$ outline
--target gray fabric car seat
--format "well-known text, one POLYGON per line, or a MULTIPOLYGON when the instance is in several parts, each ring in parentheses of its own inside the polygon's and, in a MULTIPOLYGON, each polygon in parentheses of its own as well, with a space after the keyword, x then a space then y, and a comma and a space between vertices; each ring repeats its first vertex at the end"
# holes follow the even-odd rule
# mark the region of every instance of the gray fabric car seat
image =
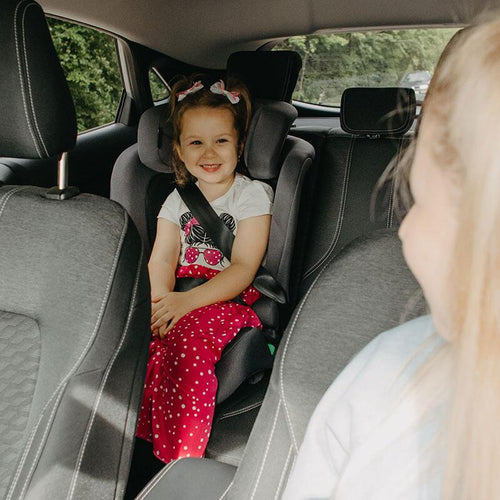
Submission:
MULTIPOLYGON (((150 318, 149 288, 140 239, 126 212, 117 204, 96 196, 80 195, 64 200, 46 198, 47 189, 28 186, 5 186, 0 190, 0 497, 8 499, 29 498, 48 498, 109 499, 122 497, 128 473, 135 423, 143 385, 150 318)), ((0 156, 42 158, 57 156, 73 147, 76 137, 76 118, 71 96, 52 44, 42 8, 31 0, 4 0, 0 7, 0 43, 3 52, 0 85, 0 156)))
POLYGON ((340 130, 310 126, 294 128, 292 133, 312 143, 316 150, 316 164, 319 179, 312 200, 312 213, 318 215, 310 220, 309 239, 314 243, 308 247, 305 256, 301 280, 301 292, 305 293, 327 261, 339 253, 342 248, 357 237, 375 230, 394 226, 399 223, 393 212, 393 183, 386 184, 376 195, 376 204, 372 206, 372 198, 376 191, 377 182, 393 157, 398 161, 409 142, 416 112, 416 103, 413 89, 391 88, 349 88, 344 91, 341 103, 340 130))
MULTIPOLYGON (((307 179, 314 155, 314 148, 305 141, 288 135, 289 129, 297 115, 292 105, 278 99, 284 96, 289 98, 298 74, 297 61, 298 55, 292 52, 276 53, 270 58, 289 70, 285 75, 275 75, 285 80, 271 89, 266 88, 265 100, 256 95, 255 106, 244 151, 245 163, 251 176, 268 183, 275 189, 274 211, 267 254, 266 267, 284 289, 289 300, 293 300, 298 284, 294 271, 302 257, 298 240, 302 202, 307 197, 306 192, 311 186, 307 179)), ((166 106, 150 108, 141 117, 138 130, 138 142, 123 152, 116 162, 111 179, 111 198, 122 204, 135 222, 143 239, 145 248, 151 250, 156 231, 156 218, 162 203, 175 186, 170 163, 171 140, 169 126, 166 120, 166 106)), ((264 297, 254 306, 265 327, 265 335, 258 329, 243 329, 226 348, 216 368, 218 382, 217 403, 227 399, 248 377, 269 369, 273 360, 268 348, 267 342, 278 342, 287 309, 280 309, 278 304, 264 297)), ((246 52, 234 54, 229 61, 233 66, 246 52)), ((250 87, 258 89, 258 85, 248 82, 250 87)), ((228 73, 232 69, 228 62, 228 73)))
POLYGON ((356 240, 347 247, 323 269, 297 308, 279 347, 268 390, 239 467, 234 467, 207 459, 183 459, 172 463, 160 472, 143 491, 138 499, 176 498, 180 500, 211 499, 255 500, 260 499, 280 498, 304 436, 306 427, 313 410, 328 387, 353 356, 378 334, 425 312, 420 289, 408 269, 402 256, 400 243, 393 229, 379 231, 356 240), (207 480, 210 486, 205 490, 207 480))

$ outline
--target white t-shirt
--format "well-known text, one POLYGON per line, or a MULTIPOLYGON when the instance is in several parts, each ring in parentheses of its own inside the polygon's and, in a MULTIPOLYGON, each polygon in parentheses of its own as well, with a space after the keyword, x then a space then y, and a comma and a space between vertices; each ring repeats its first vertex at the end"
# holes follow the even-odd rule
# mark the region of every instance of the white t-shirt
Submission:
MULTIPOLYGON (((180 227, 181 251, 179 258, 179 266, 194 264, 202 265, 209 268, 222 270, 231 264, 198 223, 181 198, 176 189, 167 198, 157 216, 166 219, 180 227)), ((230 189, 222 196, 209 203, 230 230, 236 235, 239 221, 252 217, 271 214, 272 210, 273 191, 270 186, 260 181, 252 180, 247 177, 237 173, 230 189)))
POLYGON ((438 440, 447 404, 446 397, 427 412, 413 390, 414 376, 426 362, 446 342, 436 333, 430 316, 423 316, 380 335, 367 345, 346 367, 324 395, 311 418, 293 470, 282 498, 286 500, 313 499, 370 500, 439 500, 444 458, 444 444, 438 440))

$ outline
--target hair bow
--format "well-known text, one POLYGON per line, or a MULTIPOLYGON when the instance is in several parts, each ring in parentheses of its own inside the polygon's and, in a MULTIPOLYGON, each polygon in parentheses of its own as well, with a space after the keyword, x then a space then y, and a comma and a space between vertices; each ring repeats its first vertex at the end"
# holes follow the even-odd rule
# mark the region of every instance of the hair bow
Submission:
POLYGON ((225 85, 222 79, 213 84, 210 88, 210 92, 217 94, 225 95, 229 101, 234 104, 238 103, 240 99, 239 97, 240 93, 236 91, 237 92, 232 92, 225 89, 225 85))
POLYGON ((193 85, 189 88, 185 90, 178 92, 176 95, 178 101, 182 101, 187 95, 195 93, 204 88, 204 85, 200 82, 202 81, 198 81, 193 83, 193 85))

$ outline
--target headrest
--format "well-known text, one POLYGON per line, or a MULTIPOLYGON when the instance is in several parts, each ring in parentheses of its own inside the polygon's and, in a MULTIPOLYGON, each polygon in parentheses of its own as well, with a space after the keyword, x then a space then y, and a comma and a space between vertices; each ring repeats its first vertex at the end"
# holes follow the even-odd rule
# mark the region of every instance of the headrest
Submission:
POLYGON ((237 77, 245 83, 249 88, 251 96, 255 99, 281 100, 290 103, 292 96, 302 64, 301 56, 295 51, 240 51, 230 55, 227 62, 227 74, 237 77))
POLYGON ((68 86, 53 45, 43 11, 39 5, 31 0, 2 0, 0 10, 0 46, 2 50, 2 77, 0 81, 0 156, 30 158, 47 158, 72 149, 75 143, 77 131, 75 110, 68 86))
POLYGON ((408 131, 413 123, 416 111, 416 102, 414 89, 408 88, 390 87, 388 88, 349 88, 343 91, 341 102, 341 126, 343 130, 351 134, 360 135, 401 135, 408 131))
POLYGON ((167 173, 172 172, 170 155, 172 146, 170 129, 171 125, 166 119, 168 106, 167 104, 151 107, 141 115, 138 128, 138 154, 141 162, 146 166, 151 169, 161 173, 167 173))
POLYGON ((244 157, 246 165, 251 176, 256 179, 265 180, 276 178, 279 173, 279 159, 285 139, 292 124, 297 116, 297 111, 291 104, 280 101, 261 101, 256 106, 249 129, 245 146, 244 157))
MULTIPOLYGON (((250 125, 244 152, 244 159, 251 176, 258 179, 272 179, 278 176, 279 170, 278 160, 285 140, 290 127, 297 116, 297 112, 293 106, 287 103, 279 101, 263 101, 256 104, 250 125)), ((148 109, 141 115, 138 131, 138 154, 141 162, 149 168, 162 173, 172 172, 170 156, 172 147, 170 125, 166 118, 166 104, 148 109)))

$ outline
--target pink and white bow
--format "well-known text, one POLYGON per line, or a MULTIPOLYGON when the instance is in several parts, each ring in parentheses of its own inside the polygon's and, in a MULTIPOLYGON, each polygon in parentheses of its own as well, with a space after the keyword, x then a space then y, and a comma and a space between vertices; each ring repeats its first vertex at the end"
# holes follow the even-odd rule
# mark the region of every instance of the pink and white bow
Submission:
POLYGON ((201 81, 198 81, 193 83, 193 85, 189 88, 183 91, 178 92, 176 95, 178 101, 182 101, 187 95, 195 93, 204 88, 203 83, 202 85, 201 81))
POLYGON ((210 90, 213 93, 218 94, 225 95, 229 101, 233 104, 238 103, 240 99, 239 97, 240 93, 236 91, 237 92, 232 92, 225 89, 224 81, 220 80, 211 85, 210 90))

